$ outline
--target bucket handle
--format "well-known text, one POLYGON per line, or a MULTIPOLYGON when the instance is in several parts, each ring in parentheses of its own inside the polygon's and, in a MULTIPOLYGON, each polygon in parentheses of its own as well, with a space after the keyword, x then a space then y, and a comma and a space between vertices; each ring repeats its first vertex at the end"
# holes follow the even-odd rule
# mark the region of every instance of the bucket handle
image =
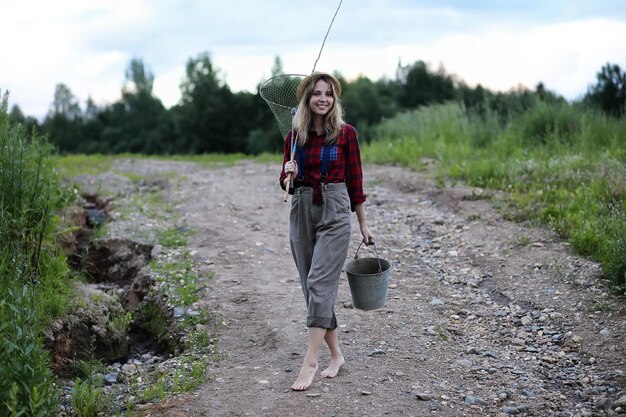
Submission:
MULTIPOLYGON (((382 267, 378 253, 376 247, 374 243, 370 244, 372 245, 365 245, 368 246, 373 246, 375 251, 378 262, 379 268, 378 273, 382 273, 382 267)), ((355 254, 354 259, 358 259, 358 254, 360 249, 364 242, 362 240, 358 247, 355 254)))

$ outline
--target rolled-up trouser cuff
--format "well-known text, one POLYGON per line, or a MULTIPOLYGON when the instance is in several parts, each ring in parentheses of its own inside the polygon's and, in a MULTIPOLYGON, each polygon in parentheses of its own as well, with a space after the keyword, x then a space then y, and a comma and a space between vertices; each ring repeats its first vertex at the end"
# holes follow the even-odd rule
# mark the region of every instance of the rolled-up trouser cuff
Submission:
POLYGON ((307 327, 313 327, 322 328, 330 330, 334 330, 338 327, 336 318, 333 314, 332 318, 325 317, 307 316, 307 327))

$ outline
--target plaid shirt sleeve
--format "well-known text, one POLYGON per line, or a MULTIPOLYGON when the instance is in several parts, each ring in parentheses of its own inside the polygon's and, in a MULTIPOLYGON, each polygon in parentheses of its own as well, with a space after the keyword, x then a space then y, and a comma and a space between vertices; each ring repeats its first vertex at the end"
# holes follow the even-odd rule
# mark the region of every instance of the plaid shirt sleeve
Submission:
POLYGON ((363 180, 360 150, 356 129, 352 126, 347 124, 342 128, 342 135, 345 142, 345 167, 344 169, 345 179, 351 203, 352 212, 356 204, 361 204, 366 201, 366 196, 363 191, 363 180))

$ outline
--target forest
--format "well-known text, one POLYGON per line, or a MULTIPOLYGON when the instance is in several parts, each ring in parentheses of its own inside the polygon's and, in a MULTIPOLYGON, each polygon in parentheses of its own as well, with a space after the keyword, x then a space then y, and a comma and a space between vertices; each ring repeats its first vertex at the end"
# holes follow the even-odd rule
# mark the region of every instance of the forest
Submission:
MULTIPOLYGON (((281 139, 272 115, 258 93, 233 92, 221 77, 220 69, 214 66, 209 53, 205 52, 188 60, 180 87, 181 101, 169 109, 152 93, 155 77, 141 58, 133 58, 128 65, 118 101, 99 107, 89 98, 82 105, 68 84, 58 83, 48 113, 42 122, 23 113, 16 103, 11 108, 10 115, 12 119, 48 136, 49 140, 62 154, 81 153, 101 153, 108 154, 131 153, 171 155, 178 154, 233 153, 258 154, 264 152, 279 152, 282 148, 281 139)), ((374 128, 382 121, 398 114, 434 104, 459 102, 468 114, 495 113, 502 123, 540 103, 566 103, 565 99, 541 83, 531 88, 518 86, 506 92, 494 92, 480 85, 470 86, 457 76, 446 73, 445 68, 433 69, 422 60, 406 65, 398 65, 395 79, 371 80, 365 77, 349 80, 337 73, 345 89, 342 99, 347 121, 357 127, 362 141, 369 142, 375 137, 374 128)), ((598 71, 595 82, 582 97, 569 105, 595 107, 613 117, 622 118, 626 101, 626 74, 618 65, 608 63, 598 71)), ((283 74, 281 59, 277 56, 270 75, 283 74)))

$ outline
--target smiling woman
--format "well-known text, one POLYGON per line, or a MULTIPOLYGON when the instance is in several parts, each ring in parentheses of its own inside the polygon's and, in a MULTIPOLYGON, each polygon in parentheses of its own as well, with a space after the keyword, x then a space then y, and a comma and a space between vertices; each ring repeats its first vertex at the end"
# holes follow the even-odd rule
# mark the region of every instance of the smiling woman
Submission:
POLYGON ((320 375, 325 378, 335 378, 345 362, 338 343, 337 322, 334 309, 337 296, 340 274, 346 258, 351 232, 351 210, 356 213, 363 242, 371 244, 374 238, 367 224, 364 203, 366 199, 363 189, 360 149, 355 129, 343 121, 343 110, 339 101, 341 85, 337 78, 328 73, 314 72, 301 81, 296 91, 298 106, 294 119, 294 131, 297 138, 297 157, 293 160, 293 149, 289 143, 290 134, 286 136, 283 166, 280 176, 280 186, 292 194, 289 226, 289 238, 292 254, 298 271, 307 309, 306 325, 309 329, 307 351, 297 378, 290 388, 295 391, 304 391, 312 384, 318 369, 317 358, 323 341, 327 344, 331 355, 330 364, 320 375))

